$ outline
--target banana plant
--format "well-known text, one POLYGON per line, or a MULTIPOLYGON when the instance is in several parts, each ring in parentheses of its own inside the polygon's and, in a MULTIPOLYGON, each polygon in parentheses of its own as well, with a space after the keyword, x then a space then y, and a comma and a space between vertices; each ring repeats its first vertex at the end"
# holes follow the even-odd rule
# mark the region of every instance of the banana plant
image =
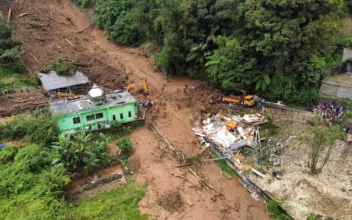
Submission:
POLYGON ((270 83, 271 81, 269 75, 265 73, 262 73, 262 74, 256 77, 255 79, 256 85, 255 90, 263 89, 261 90, 265 91, 265 90, 270 83))

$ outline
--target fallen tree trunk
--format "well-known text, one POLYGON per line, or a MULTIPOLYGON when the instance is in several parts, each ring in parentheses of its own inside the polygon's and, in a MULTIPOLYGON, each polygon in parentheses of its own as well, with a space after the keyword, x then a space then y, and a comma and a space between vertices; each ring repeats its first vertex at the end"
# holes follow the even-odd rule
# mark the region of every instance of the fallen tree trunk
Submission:
POLYGON ((8 14, 7 21, 10 22, 12 13, 12 8, 9 8, 8 14))

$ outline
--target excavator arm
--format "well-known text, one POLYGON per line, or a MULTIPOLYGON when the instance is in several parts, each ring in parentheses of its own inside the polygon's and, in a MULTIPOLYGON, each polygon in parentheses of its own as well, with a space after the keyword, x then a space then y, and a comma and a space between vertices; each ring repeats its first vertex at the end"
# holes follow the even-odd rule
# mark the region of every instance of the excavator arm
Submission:
POLYGON ((145 79, 144 78, 140 84, 143 88, 144 90, 144 92, 148 92, 147 83, 145 79))
POLYGON ((126 88, 126 91, 128 91, 133 88, 137 86, 136 85, 135 83, 131 83, 133 84, 129 84, 126 88))

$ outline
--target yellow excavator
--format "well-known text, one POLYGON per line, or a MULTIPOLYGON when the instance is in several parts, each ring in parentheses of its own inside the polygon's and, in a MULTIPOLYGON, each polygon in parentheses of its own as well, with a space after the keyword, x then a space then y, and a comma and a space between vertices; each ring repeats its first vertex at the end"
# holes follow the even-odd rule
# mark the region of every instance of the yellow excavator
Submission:
POLYGON ((67 97, 65 98, 72 99, 76 99, 76 96, 74 94, 70 93, 62 93, 58 92, 57 95, 59 99, 63 98, 67 97))
MULTIPOLYGON (((145 93, 149 92, 148 91, 147 83, 145 79, 144 79, 140 82, 139 87, 140 85, 143 89, 144 94, 145 93)), ((130 91, 129 90, 136 87, 137 86, 136 83, 132 83, 130 84, 126 87, 126 91, 130 91)))

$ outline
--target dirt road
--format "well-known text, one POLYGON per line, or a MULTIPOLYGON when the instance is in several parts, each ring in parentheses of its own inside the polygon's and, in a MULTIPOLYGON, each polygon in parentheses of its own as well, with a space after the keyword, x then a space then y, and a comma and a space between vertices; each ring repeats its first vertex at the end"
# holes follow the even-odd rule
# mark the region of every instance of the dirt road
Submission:
MULTIPOLYGON (((153 60, 145 57, 141 49, 119 46, 107 40, 102 31, 95 27, 89 14, 80 11, 72 6, 69 0, 13 0, 13 20, 17 25, 14 38, 23 41, 24 62, 32 71, 36 71, 42 66, 48 65, 54 60, 61 57, 74 63, 95 83, 110 91, 127 84, 146 77, 149 85, 150 95, 146 98, 161 102, 166 102, 166 106, 154 119, 156 125, 172 144, 187 155, 196 155, 201 149, 191 130, 192 126, 192 120, 206 102, 206 98, 198 93, 183 95, 181 90, 185 84, 191 86, 198 82, 187 78, 174 78, 168 83, 161 73, 157 72, 153 60), (181 110, 176 109, 177 104, 181 104, 181 110), (30 13, 25 16, 19 16, 24 13, 30 13), (127 80, 126 73, 130 73, 127 80)), ((238 179, 226 180, 215 163, 209 162, 200 168, 200 173, 218 192, 227 193, 228 197, 219 195, 215 192, 200 187, 197 181, 193 176, 181 169, 176 168, 173 160, 162 154, 158 148, 158 143, 153 133, 145 128, 140 128, 131 135, 135 150, 130 161, 132 170, 137 172, 139 182, 148 182, 147 194, 140 203, 140 210, 145 213, 150 213, 157 219, 268 219, 265 205, 254 200, 240 185, 238 179), (180 178, 176 176, 184 176, 187 180, 180 178)), ((135 97, 146 99, 141 94, 135 97)))

